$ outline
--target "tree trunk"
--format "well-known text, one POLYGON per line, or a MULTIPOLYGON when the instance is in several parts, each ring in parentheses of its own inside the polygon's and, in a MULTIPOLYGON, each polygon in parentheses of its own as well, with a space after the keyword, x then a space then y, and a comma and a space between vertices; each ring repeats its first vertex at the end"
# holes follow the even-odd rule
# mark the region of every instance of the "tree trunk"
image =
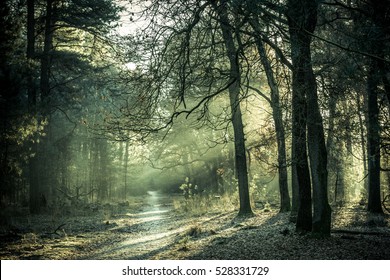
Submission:
POLYGON ((326 147, 329 152, 328 155, 328 181, 329 185, 332 185, 331 182, 334 181, 334 202, 337 203, 337 197, 339 181, 339 168, 340 164, 339 161, 339 157, 340 152, 334 140, 335 130, 335 123, 334 119, 335 117, 337 100, 336 99, 336 95, 331 92, 328 101, 328 115, 329 113, 328 121, 329 125, 328 126, 328 133, 326 141, 326 147))
MULTIPOLYGON (((331 210, 328 203, 327 184, 327 156, 323 126, 322 117, 319 110, 316 83, 311 63, 311 52, 310 48, 311 40, 311 34, 315 30, 317 18, 317 1, 313 0, 297 1, 299 0, 289 0, 288 5, 289 9, 288 16, 293 69, 293 106, 297 105, 304 109, 305 103, 308 109, 306 109, 306 116, 302 113, 296 112, 297 108, 293 108, 293 115, 298 113, 302 122, 297 124, 300 126, 299 130, 304 130, 306 119, 307 129, 307 137, 310 161, 310 167, 313 190, 314 213, 312 223, 312 232, 324 235, 330 235, 331 221, 331 210), (294 95, 298 100, 294 101, 294 95)), ((307 213, 301 213, 309 211, 308 198, 310 191, 310 184, 305 184, 302 186, 301 182, 307 183, 310 179, 301 177, 309 175, 307 173, 303 174, 299 171, 297 165, 297 172, 300 190, 300 207, 298 213, 298 220, 300 219, 300 215, 304 215, 308 221, 307 213), (308 204, 302 206, 303 201, 308 204)), ((303 148, 305 142, 305 138, 300 138, 300 142, 303 155, 293 154, 299 159, 305 155, 303 148)), ((302 230, 307 230, 309 225, 305 224, 302 230)), ((296 137, 302 137, 304 135, 296 135, 296 137)), ((303 160, 307 163, 307 159, 303 160)), ((299 229, 297 221, 297 229, 299 229)))
MULTIPOLYGON (((358 112, 359 126, 361 145, 363 161, 364 179, 364 187, 362 192, 361 193, 362 200, 366 202, 367 201, 368 193, 368 180, 366 177, 367 173, 368 175, 367 153, 367 149, 365 133, 365 127, 368 126, 364 124, 367 122, 363 120, 364 111, 365 111, 362 107, 359 97, 357 99, 357 108, 358 112)), ((365 105, 367 102, 365 98, 365 100, 365 105)))
POLYGON ((384 213, 381 206, 380 189, 380 132, 378 99, 378 87, 380 78, 379 75, 378 63, 376 60, 372 59, 367 79, 368 110, 368 118, 367 139, 368 149, 367 147, 368 157, 368 206, 367 210, 374 213, 384 213))
POLYGON ((44 34, 44 47, 43 52, 41 56, 41 75, 40 80, 41 100, 43 107, 44 111, 48 111, 48 105, 49 101, 48 101, 50 89, 50 53, 52 49, 53 32, 52 28, 53 6, 53 0, 47 0, 46 3, 45 31, 44 34))
MULTIPOLYGON (((53 185, 49 182, 50 177, 54 177, 53 173, 48 171, 52 166, 45 165, 46 160, 45 157, 45 149, 49 146, 48 139, 49 137, 44 138, 37 135, 32 148, 35 155, 29 163, 30 167, 30 209, 32 213, 37 213, 42 212, 43 208, 47 202, 47 198, 49 197, 50 188, 53 185), (38 138, 40 138, 39 145, 38 142, 38 138)), ((46 3, 45 26, 44 39, 44 48, 40 58, 40 100, 37 94, 32 92, 29 100, 31 107, 34 103, 35 110, 34 114, 36 118, 37 124, 39 126, 42 120, 48 117, 48 100, 50 88, 50 79, 49 75, 50 69, 50 53, 52 46, 52 6, 53 0, 47 0, 46 3)), ((28 53, 35 53, 33 46, 34 42, 27 43, 28 53)), ((29 25, 33 24, 29 22, 28 25, 28 37, 32 40, 33 35, 29 32, 33 32, 33 28, 29 25)), ((27 2, 28 10, 31 14, 34 12, 33 3, 27 2)), ((46 135, 50 135, 50 126, 44 127, 46 135)), ((28 20, 32 20, 34 19, 33 15, 28 15, 28 20)))
MULTIPOLYGON (((331 210, 328 201, 327 181, 328 177, 327 166, 327 154, 323 129, 322 117, 319 111, 317 93, 315 88, 313 88, 309 98, 308 103, 310 110, 308 110, 308 142, 310 162, 312 183, 313 185, 313 208, 314 212, 313 219, 313 226, 312 231, 319 234, 329 236, 331 229, 331 210)), ((311 82, 315 85, 314 74, 311 82)))
POLYGON ((129 141, 126 141, 125 147, 124 160, 124 200, 127 200, 127 196, 128 180, 128 170, 129 152, 129 141))
POLYGON ((292 84, 293 88, 292 105, 292 168, 296 172, 292 174, 293 180, 295 179, 298 186, 298 195, 299 199, 297 216, 296 221, 296 229, 298 232, 307 231, 311 231, 312 225, 312 210, 311 187, 310 174, 307 156, 306 139, 306 103, 300 94, 296 86, 294 90, 294 84, 298 83, 296 75, 293 74, 293 80, 292 84))
MULTIPOLYGON (((271 64, 266 54, 266 51, 263 43, 259 37, 256 38, 256 43, 260 58, 266 74, 268 83, 271 93, 271 103, 273 119, 274 121, 276 134, 278 151, 278 166, 279 180, 280 202, 280 212, 287 212, 291 210, 290 198, 288 189, 287 168, 286 154, 285 133, 283 124, 283 120, 282 111, 280 107, 280 98, 279 89, 275 79, 271 64)), ((252 25, 257 33, 260 33, 259 26, 257 26, 258 22, 253 21, 252 25)))
MULTIPOLYGON (((34 155, 29 157, 29 207, 30 213, 35 214, 39 213, 41 209, 40 204, 40 188, 38 166, 39 162, 38 155, 38 141, 34 141, 31 145, 31 153, 34 155)), ((35 5, 34 0, 27 0, 27 45, 26 56, 28 60, 32 61, 35 57, 35 16, 34 18, 35 10, 35 5)), ((37 112, 37 91, 35 85, 34 71, 31 68, 28 78, 28 110, 32 117, 38 119, 37 112)), ((37 140, 38 134, 33 137, 37 140)))
MULTIPOLYGON (((389 86, 386 74, 386 64, 383 59, 371 58, 368 66, 367 89, 367 109, 368 113, 367 130, 368 179, 368 206, 367 211, 375 213, 383 213, 381 202, 380 191, 381 178, 380 174, 381 164, 381 141, 379 115, 378 94, 383 85, 385 95, 390 99, 389 92, 389 86)), ((378 57, 386 57, 386 40, 382 38, 387 38, 390 33, 388 26, 390 22, 388 15, 390 11, 388 1, 375 0, 366 1, 372 11, 370 20, 372 21, 372 31, 370 34, 370 40, 368 40, 368 47, 370 52, 378 57)))
POLYGON ((98 184, 98 189, 97 198, 99 202, 106 202, 109 197, 109 177, 108 168, 109 164, 108 147, 107 140, 103 139, 97 139, 98 157, 99 163, 98 170, 99 172, 97 186, 98 184))
POLYGON ((313 221, 312 232, 329 236, 331 228, 331 210, 328 201, 327 181, 328 177, 327 166, 327 154, 323 126, 323 122, 318 103, 317 89, 316 82, 311 63, 311 52, 310 48, 311 40, 311 35, 305 32, 313 33, 316 26, 317 18, 317 1, 313 0, 307 0, 305 4, 306 12, 303 16, 301 14, 300 18, 305 30, 299 29, 299 34, 301 46, 298 51, 302 64, 301 73, 304 83, 304 88, 306 96, 308 109, 307 114, 307 120, 308 144, 310 163, 311 176, 313 189, 313 221))
POLYGON ((292 163, 291 168, 291 193, 292 195, 291 206, 290 221, 296 223, 297 219, 300 198, 299 197, 299 186, 297 172, 295 163, 292 163))
POLYGON ((35 55, 35 4, 35 0, 27 0, 27 58, 29 59, 33 59, 35 55))
POLYGON ((299 232, 311 231, 312 227, 312 210, 311 187, 310 175, 308 163, 306 143, 307 110, 306 95, 306 89, 304 71, 304 64, 301 47, 303 47, 301 37, 306 37, 302 33, 299 20, 302 16, 302 3, 296 3, 299 1, 291 0, 288 3, 288 18, 290 38, 292 65, 292 131, 292 178, 294 183, 295 176, 298 184, 299 196, 298 210, 296 224, 296 230, 299 232))
POLYGON ((220 5, 213 3, 215 9, 219 17, 219 22, 222 32, 227 54, 230 64, 230 79, 229 94, 234 134, 235 159, 238 182, 240 206, 239 216, 249 215, 253 215, 252 209, 250 203, 246 157, 245 140, 240 103, 240 73, 237 48, 236 48, 232 32, 229 25, 226 1, 220 1, 220 5))

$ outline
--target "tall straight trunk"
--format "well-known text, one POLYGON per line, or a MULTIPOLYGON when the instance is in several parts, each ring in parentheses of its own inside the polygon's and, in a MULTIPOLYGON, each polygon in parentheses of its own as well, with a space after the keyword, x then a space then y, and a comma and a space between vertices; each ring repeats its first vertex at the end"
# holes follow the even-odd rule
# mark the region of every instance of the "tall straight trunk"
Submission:
POLYGON ((128 174, 127 176, 128 169, 129 151, 129 141, 126 141, 125 147, 124 160, 124 200, 127 200, 127 196, 128 180, 128 174))
POLYGON ((298 212, 300 200, 299 195, 299 185, 297 173, 296 164, 293 162, 291 165, 291 193, 292 197, 291 200, 291 204, 290 221, 296 223, 297 219, 298 212))
POLYGON ((301 37, 305 37, 302 33, 299 20, 302 15, 301 11, 302 3, 298 3, 294 0, 288 1, 288 19, 290 38, 292 65, 292 154, 292 178, 293 182, 298 183, 299 201, 296 223, 296 230, 300 232, 311 231, 312 227, 312 208, 311 185, 310 174, 308 162, 306 142, 307 111, 305 78, 304 74, 305 64, 302 54, 302 44, 301 37))
MULTIPOLYGON (((291 210, 290 198, 288 189, 287 166, 286 154, 285 133, 283 124, 283 120, 282 111, 280 107, 280 98, 279 89, 276 81, 274 75, 271 64, 266 54, 264 44, 258 36, 256 39, 256 45, 260 56, 261 62, 263 66, 267 77, 267 81, 270 88, 271 96, 271 101, 272 113, 275 126, 276 136, 277 140, 278 156, 279 189, 280 193, 280 212, 287 212, 291 210)), ((260 30, 258 25, 258 21, 252 21, 251 24, 255 31, 259 34, 260 30)))
POLYGON ((49 99, 48 101, 50 90, 50 53, 52 49, 53 33, 52 24, 53 26, 53 0, 47 0, 46 3, 45 29, 44 36, 44 43, 43 52, 41 56, 40 91, 41 89, 41 100, 43 107, 44 111, 48 110, 47 105, 48 107, 49 99))
POLYGON ((327 160, 327 155, 323 125, 322 117, 319 110, 318 101, 315 78, 311 66, 308 70, 309 77, 307 77, 307 82, 310 83, 310 89, 308 92, 308 106, 311 110, 308 110, 308 143, 310 163, 312 183, 313 187, 313 226, 312 231, 319 234, 329 236, 331 229, 331 209, 328 202, 328 183, 327 160))
POLYGON ((299 81, 297 75, 293 73, 292 90, 292 172, 293 170, 292 176, 296 181, 294 182, 298 184, 298 198, 299 196, 298 210, 296 220, 296 229, 298 232, 307 231, 311 231, 312 227, 312 208, 311 185, 310 174, 307 155, 306 138, 306 102, 299 89, 299 81))
MULTIPOLYGON (((38 141, 34 141, 31 145, 31 151, 33 155, 29 159, 29 207, 30 213, 35 214, 41 212, 40 201, 40 184, 38 166, 39 162, 38 155, 38 141)), ((35 5, 34 0, 27 0, 27 45, 26 56, 29 61, 35 59, 35 16, 34 18, 35 10, 35 5)), ((31 68, 28 78, 28 108, 29 112, 34 118, 38 118, 37 113, 37 90, 35 86, 35 81, 34 72, 31 68)), ((38 134, 33 137, 37 138, 38 134)))
MULTIPOLYGON (((335 95, 334 94, 330 94, 328 101, 329 117, 329 121, 328 133, 326 141, 326 145, 328 150, 330 151, 334 149, 335 141, 334 142, 335 128, 335 120, 334 122, 336 111, 337 99, 335 95)), ((335 157, 333 153, 329 153, 328 160, 330 164, 328 165, 333 165, 335 160, 335 157)))
MULTIPOLYGON (((44 48, 40 58, 40 88, 39 95, 35 89, 34 77, 31 77, 29 83, 29 105, 32 110, 38 124, 47 117, 48 105, 48 98, 50 89, 49 84, 50 60, 50 53, 52 46, 52 6, 53 0, 46 0, 46 7, 44 41, 44 48)), ((32 147, 34 156, 30 159, 29 165, 30 179, 30 212, 34 213, 38 213, 44 210, 51 187, 54 187, 48 181, 48 176, 52 176, 51 172, 47 172, 44 165, 45 160, 44 155, 44 150, 47 144, 43 138, 38 142, 39 135, 37 135, 32 147)), ((28 40, 27 47, 27 55, 29 59, 35 59, 35 34, 34 1, 30 0, 27 3, 27 36, 28 40)), ((50 135, 50 131, 45 131, 46 135, 50 135)), ((47 126, 45 130, 49 129, 47 126)))
POLYGON ((230 64, 230 78, 229 95, 234 135, 235 159, 238 182, 239 195, 240 205, 239 216, 248 215, 253 215, 250 201, 248 181, 247 163, 246 158, 245 140, 240 103, 240 71, 238 57, 238 51, 235 44, 232 31, 229 25, 229 20, 227 10, 227 4, 226 0, 221 0, 219 7, 216 2, 213 4, 219 18, 219 22, 225 45, 227 54, 230 64))
MULTIPOLYGON (((358 112, 359 126, 361 145, 363 161, 364 179, 364 186, 363 191, 361 194, 363 200, 367 202, 368 190, 368 181, 366 177, 366 174, 368 174, 367 155, 367 150, 366 152, 367 147, 366 143, 365 130, 364 130, 366 126, 365 123, 366 123, 363 118, 364 112, 365 111, 362 107, 359 97, 357 99, 357 108, 358 112)), ((363 102, 367 104, 367 101, 363 102)))
POLYGON ((99 202, 106 202, 109 197, 109 177, 108 168, 109 164, 108 147, 107 140, 103 139, 97 139, 98 159, 99 161, 98 166, 98 170, 99 172, 97 185, 98 187, 97 198, 99 202))
POLYGON ((34 155, 30 157, 29 162, 29 210, 31 214, 36 214, 40 212, 41 210, 41 203, 40 196, 41 192, 40 187, 39 172, 37 167, 39 163, 38 152, 38 145, 35 141, 31 146, 31 151, 34 155))
POLYGON ((378 89, 380 77, 378 63, 376 60, 372 59, 367 79, 368 111, 367 133, 368 169, 368 211, 376 213, 383 213, 380 195, 380 130, 379 117, 378 94, 378 89))
POLYGON ((27 0, 27 58, 32 60, 35 56, 35 5, 35 0, 27 0))
POLYGON ((339 186, 340 179, 339 168, 341 167, 340 160, 340 149, 338 149, 334 140, 335 131, 335 124, 334 120, 336 111, 336 104, 337 102, 335 94, 330 94, 328 101, 329 115, 328 120, 329 118, 328 136, 327 134, 326 145, 328 152, 329 150, 328 159, 328 166, 331 167, 328 174, 328 181, 330 185, 334 177, 334 202, 337 203, 339 190, 338 186, 339 186))
MULTIPOLYGON (((381 202, 380 188, 381 180, 380 172, 381 166, 381 147, 380 123, 379 119, 380 113, 378 102, 378 94, 382 88, 389 99, 389 85, 386 70, 386 64, 385 59, 371 58, 368 65, 367 86, 367 139, 368 173, 368 204, 367 211, 375 213, 383 213, 381 202)), ((390 11, 388 1, 374 0, 370 0, 366 2, 371 13, 370 14, 372 26, 369 40, 367 40, 367 45, 369 52, 381 58, 385 58, 387 54, 386 38, 390 33, 388 28, 390 21, 388 16, 390 11)))

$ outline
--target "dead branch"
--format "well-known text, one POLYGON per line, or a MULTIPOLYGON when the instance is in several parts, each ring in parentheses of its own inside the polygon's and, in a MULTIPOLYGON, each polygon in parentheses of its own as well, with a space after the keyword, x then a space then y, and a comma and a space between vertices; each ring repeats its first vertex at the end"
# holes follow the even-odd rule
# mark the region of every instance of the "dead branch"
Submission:
POLYGON ((57 234, 58 235, 57 231, 59 231, 62 227, 66 225, 66 223, 64 223, 60 225, 54 230, 53 234, 57 234))
POLYGON ((52 232, 47 232, 43 235, 55 235, 53 234, 57 235, 60 235, 58 232, 60 229, 66 225, 66 223, 64 223, 60 225, 52 232))

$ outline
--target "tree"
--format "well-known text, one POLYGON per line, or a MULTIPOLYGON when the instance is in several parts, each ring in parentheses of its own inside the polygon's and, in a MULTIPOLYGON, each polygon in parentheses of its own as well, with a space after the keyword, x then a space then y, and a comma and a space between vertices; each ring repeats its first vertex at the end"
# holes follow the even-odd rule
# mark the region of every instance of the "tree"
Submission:
POLYGON ((381 170, 381 148, 380 123, 379 116, 380 114, 378 102, 379 88, 383 81, 384 83, 385 93, 390 97, 389 87, 386 74, 386 64, 382 59, 385 55, 385 46, 383 38, 386 38, 386 30, 389 35, 388 27, 389 21, 387 14, 389 11, 389 5, 384 1, 372 0, 367 3, 370 6, 366 7, 371 11, 369 18, 373 25, 371 29, 371 37, 368 43, 368 49, 371 55, 376 57, 368 58, 367 87, 367 107, 368 111, 367 131, 368 175, 368 211, 376 213, 383 213, 381 202, 380 186, 381 186, 380 174, 381 170))
MULTIPOLYGON (((241 77, 240 68, 237 55, 238 55, 239 51, 235 44, 232 29, 228 15, 228 5, 226 0, 222 0, 217 4, 213 2, 213 6, 217 14, 225 45, 227 55, 230 65, 230 72, 229 76, 231 81, 229 88, 229 95, 232 118, 232 121, 234 132, 235 156, 239 190, 240 206, 239 215, 253 215, 250 204, 249 193, 246 155, 245 143, 245 139, 240 106, 240 81, 241 77)), ((239 33, 234 35, 239 36, 239 33)))
POLYGON ((22 28, 22 24, 20 21, 20 13, 18 10, 18 3, 15 1, 8 0, 0 2, 0 23, 2 27, 0 31, 0 81, 1 85, 0 96, 0 196, 0 207, 2 208, 6 202, 15 202, 18 197, 21 167, 19 160, 25 156, 25 152, 18 152, 18 149, 22 147, 26 138, 30 137, 28 126, 28 118, 23 115, 23 104, 21 96, 24 88, 20 81, 25 79, 25 69, 21 66, 25 62, 19 52, 24 52, 21 49, 21 40, 20 35, 22 28), (19 131, 23 129, 26 125, 26 135, 19 135, 19 131))
MULTIPOLYGON (((204 2, 192 1, 162 3, 155 1, 147 4, 144 10, 148 20, 152 19, 149 26, 139 36, 135 36, 138 44, 144 48, 142 52, 143 61, 151 61, 147 66, 143 62, 141 67, 146 71, 137 77, 131 77, 137 82, 144 81, 138 92, 139 99, 133 98, 132 102, 140 106, 133 106, 130 102, 126 102, 126 122, 125 129, 134 132, 152 132, 161 131, 171 126, 181 115, 188 117, 196 115, 197 122, 211 124, 208 107, 213 100, 227 91, 229 92, 230 112, 224 110, 223 123, 228 124, 233 124, 236 162, 235 166, 238 180, 240 203, 239 215, 252 214, 249 197, 247 166, 245 150, 245 138, 240 106, 241 93, 240 88, 241 75, 237 52, 241 51, 236 45, 237 36, 230 25, 228 11, 231 7, 224 1, 216 3, 209 1, 204 2), (145 123, 139 123, 139 116, 133 112, 143 111, 139 108, 148 108, 143 112, 145 117, 145 123), (143 104, 138 103, 143 99, 143 104)), ((219 128, 227 126, 218 124, 219 128)))
POLYGON ((381 160, 380 151, 380 132, 378 98, 378 90, 379 82, 378 69, 378 64, 376 60, 372 60, 369 67, 367 79, 367 91, 368 99, 367 103, 368 111, 367 134, 368 168, 368 211, 378 213, 383 213, 380 196, 380 164, 381 160))
POLYGON ((309 41, 310 45, 310 39, 306 33, 301 34, 299 26, 296 22, 301 16, 300 3, 298 6, 292 0, 288 3, 289 15, 288 13, 291 50, 291 55, 293 67, 292 74, 292 180, 294 185, 295 179, 299 189, 299 204, 297 216, 296 227, 298 231, 310 231, 312 227, 312 213, 311 186, 308 162, 307 157, 306 141, 307 109, 305 78, 303 75, 305 66, 305 62, 300 55, 300 46, 301 42, 309 41), (304 37, 304 41, 299 37, 304 37))
POLYGON ((77 40, 72 35, 77 32, 89 35, 90 42, 92 46, 107 33, 112 22, 118 19, 119 8, 110 0, 100 1, 91 0, 83 1, 76 0, 70 1, 48 0, 44 1, 43 9, 36 1, 28 0, 27 5, 27 58, 31 61, 39 62, 39 90, 37 91, 34 84, 37 79, 31 72, 29 87, 29 97, 30 111, 37 121, 38 125, 45 124, 45 131, 35 139, 32 146, 33 155, 30 159, 30 211, 35 214, 42 210, 40 206, 43 197, 46 200, 56 192, 56 180, 60 177, 64 178, 64 162, 56 164, 44 165, 46 161, 53 161, 56 148, 57 138, 67 137, 68 133, 64 135, 56 135, 52 134, 53 123, 56 119, 55 113, 59 111, 67 117, 66 110, 72 106, 69 96, 65 94, 64 88, 78 78, 78 72, 84 65, 89 71, 93 68, 87 61, 85 53, 86 49, 90 52, 89 45, 84 50, 81 43, 80 48, 74 48, 78 44, 73 44, 77 40), (37 19, 35 17, 37 6, 43 16, 37 19), (68 97, 68 107, 63 106, 64 95, 68 97), (53 66, 60 61, 60 68, 54 69, 53 66), (68 50, 71 43, 73 52, 68 50), (42 29, 42 33, 35 31, 42 29), (66 77, 62 76, 67 71, 66 77), (41 50, 36 46, 42 46, 41 50), (40 39, 37 43, 35 39, 40 39))
POLYGON ((299 162, 296 166, 299 186, 300 190, 300 208, 298 212, 297 225, 297 230, 308 230, 311 228, 313 232, 325 235, 330 235, 331 221, 331 210, 328 203, 327 190, 327 155, 321 114, 319 109, 316 83, 312 67, 310 46, 312 38, 317 22, 317 11, 318 5, 316 1, 309 0, 301 2, 301 1, 290 0, 288 3, 288 19, 290 38, 293 80, 293 115, 293 134, 295 137, 295 145, 293 144, 293 154, 294 160, 299 162), (306 140, 306 124, 307 126, 307 135, 310 163, 310 167, 313 190, 313 197, 314 211, 312 225, 308 224, 311 222, 311 199, 309 178, 305 148, 306 140))
POLYGON ((279 179, 280 201, 280 212, 286 212, 291 210, 290 198, 288 190, 287 167, 285 133, 283 122, 282 107, 281 109, 279 88, 275 78, 271 63, 267 56, 265 47, 260 35, 260 27, 257 14, 254 20, 250 21, 250 23, 255 32, 255 40, 260 59, 266 74, 268 83, 270 90, 271 99, 269 101, 272 108, 272 113, 275 126, 277 144, 278 148, 278 165, 279 179))

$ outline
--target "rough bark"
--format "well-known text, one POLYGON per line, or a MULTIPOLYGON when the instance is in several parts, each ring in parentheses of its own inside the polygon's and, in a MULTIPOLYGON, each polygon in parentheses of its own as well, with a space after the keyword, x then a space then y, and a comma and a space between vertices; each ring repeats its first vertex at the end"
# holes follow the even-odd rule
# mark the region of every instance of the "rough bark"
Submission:
POLYGON ((231 110, 234 135, 235 159, 238 182, 239 195, 240 205, 239 216, 253 215, 252 209, 250 203, 248 180, 244 131, 240 106, 240 71, 238 57, 238 53, 231 29, 229 23, 226 1, 220 1, 218 6, 215 2, 213 5, 219 18, 219 22, 223 37, 226 50, 230 65, 230 72, 229 76, 230 80, 229 93, 230 104, 231 110))

